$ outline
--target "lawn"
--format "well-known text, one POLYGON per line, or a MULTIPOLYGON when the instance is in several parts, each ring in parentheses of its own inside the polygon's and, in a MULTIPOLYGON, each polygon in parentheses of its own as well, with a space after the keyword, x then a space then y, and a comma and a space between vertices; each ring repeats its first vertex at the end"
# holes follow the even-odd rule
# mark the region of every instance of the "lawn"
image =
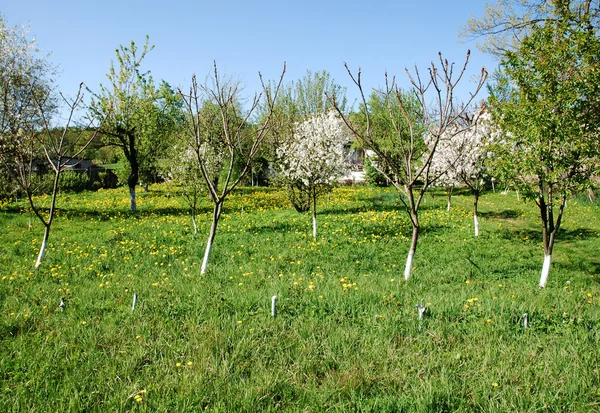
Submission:
POLYGON ((127 188, 61 196, 45 259, 37 272, 33 267, 44 231, 22 202, 3 204, 0 214, 0 412, 165 412, 202 411, 228 412, 281 411, 465 412, 594 411, 600 408, 600 206, 578 198, 569 201, 553 256, 548 287, 537 288, 543 260, 540 223, 534 205, 518 201, 515 194, 487 193, 480 199, 481 236, 473 237, 470 195, 459 192, 449 213, 442 192, 427 197, 421 212, 422 232, 410 281, 404 281, 403 272, 411 234, 410 224, 392 189, 340 187, 319 201, 319 235, 314 241, 310 216, 296 213, 279 189, 243 188, 227 199, 206 276, 199 275, 212 209, 208 200, 202 204, 196 237, 184 202, 173 186, 157 185, 138 195, 138 214, 129 214, 127 188), (419 322, 416 303, 428 306, 424 319, 419 322), (271 296, 277 296, 277 317, 271 317, 271 296), (524 328, 523 313, 528 315, 529 328, 524 328))

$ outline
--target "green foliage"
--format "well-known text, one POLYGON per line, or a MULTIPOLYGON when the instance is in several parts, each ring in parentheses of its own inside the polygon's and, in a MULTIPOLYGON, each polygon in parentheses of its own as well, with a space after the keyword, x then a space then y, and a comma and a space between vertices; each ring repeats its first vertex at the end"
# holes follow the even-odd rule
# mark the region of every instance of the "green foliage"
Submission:
MULTIPOLYGON (((172 145, 174 134, 182 119, 181 110, 183 102, 164 80, 157 87, 149 72, 141 72, 141 65, 147 53, 153 49, 147 36, 141 54, 133 40, 128 47, 121 46, 116 50, 118 70, 112 62, 107 76, 110 82, 109 86, 100 85, 100 92, 94 94, 90 107, 90 113, 97 118, 104 119, 101 131, 105 145, 119 147, 122 151, 122 155, 129 165, 128 185, 133 191, 140 180, 145 184, 156 181, 160 159, 164 158, 166 150, 172 145)), ((131 209, 135 210, 135 202, 132 198, 131 209)))
POLYGON ((364 159, 364 163, 363 167, 365 172, 365 179, 369 185, 381 187, 389 186, 389 182, 387 178, 373 166, 371 161, 368 157, 364 159))
POLYGON ((597 98, 600 92, 600 39, 586 28, 575 25, 566 16, 563 22, 549 23, 543 27, 532 29, 531 35, 526 38, 517 52, 508 52, 502 63, 502 71, 490 102, 495 121, 504 133, 504 142, 496 148, 496 166, 500 179, 511 182, 526 197, 536 200, 547 195, 549 189, 558 198, 583 190, 590 185, 590 176, 598 169, 600 104, 597 98))
MULTIPOLYGON (((421 212, 423 232, 414 270, 414 282, 403 282, 399 257, 408 247, 412 227, 390 188, 337 188, 321 206, 321 239, 314 241, 303 219, 288 205, 283 190, 242 188, 232 193, 229 208, 224 211, 215 256, 206 276, 198 276, 203 246, 193 235, 185 204, 172 186, 162 184, 139 196, 139 214, 130 218, 125 188, 62 196, 47 261, 35 272, 29 267, 40 243, 41 224, 34 221, 31 230, 23 202, 0 207, 0 245, 4 246, 0 289, 0 375, 3 382, 0 412, 53 411, 70 412, 183 411, 253 412, 259 411, 484 411, 488 412, 543 411, 585 412, 597 410, 600 379, 597 372, 600 344, 599 287, 600 208, 570 200, 573 212, 564 224, 566 237, 555 251, 556 274, 546 289, 540 291, 531 281, 537 278, 540 230, 535 209, 509 195, 485 194, 480 201, 483 229, 479 239, 472 238, 471 196, 455 195, 453 211, 447 212, 442 191, 428 197, 421 212), (422 300, 429 308, 420 328, 415 307, 422 300), (278 315, 274 320, 270 316, 271 295, 277 295, 278 315), (522 314, 528 312, 530 329, 523 329, 522 314), (133 293, 138 297, 135 311, 131 310, 133 293)), ((205 198, 199 205, 199 231, 208 231, 211 203, 205 198)))

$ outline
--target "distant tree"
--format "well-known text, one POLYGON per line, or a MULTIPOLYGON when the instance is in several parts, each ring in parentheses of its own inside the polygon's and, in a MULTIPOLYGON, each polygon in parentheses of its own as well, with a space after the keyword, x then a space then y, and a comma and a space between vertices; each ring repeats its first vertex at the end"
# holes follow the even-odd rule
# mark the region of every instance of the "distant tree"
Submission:
POLYGON ((192 147, 181 142, 170 148, 168 158, 164 165, 163 171, 167 179, 179 186, 183 192, 184 198, 190 209, 194 235, 198 233, 197 216, 197 207, 201 196, 206 190, 206 185, 198 165, 196 154, 192 147))
POLYGON ((93 95, 90 107, 91 116, 106 119, 100 131, 106 145, 120 147, 127 162, 129 176, 127 180, 130 194, 130 207, 132 212, 137 211, 136 188, 143 174, 147 180, 155 173, 158 157, 164 153, 171 132, 180 118, 178 97, 164 81, 157 88, 149 72, 140 72, 141 64, 146 55, 154 47, 149 45, 149 38, 147 37, 141 53, 133 40, 128 48, 121 45, 116 51, 119 67, 117 72, 113 62, 107 75, 111 86, 100 85, 100 92, 93 95))
POLYGON ((186 142, 194 153, 200 173, 203 178, 214 206, 212 222, 201 269, 201 275, 206 272, 219 220, 222 214, 224 201, 231 192, 241 181, 248 172, 260 146, 272 125, 272 112, 285 72, 285 65, 278 84, 271 90, 263 86, 263 93, 255 96, 247 111, 243 113, 239 104, 240 94, 239 83, 224 80, 219 76, 215 62, 212 80, 212 84, 199 85, 194 75, 189 93, 180 92, 186 113, 185 122, 186 142), (261 103, 261 99, 265 100, 264 104, 268 109, 258 125, 249 126, 250 119, 261 103), (239 161, 243 166, 235 177, 234 170, 239 161), (225 177, 215 181, 216 171, 220 171, 219 175, 225 177))
MULTIPOLYGON (((315 116, 325 115, 333 108, 332 103, 328 100, 327 95, 336 95, 344 112, 346 106, 345 89, 337 84, 328 72, 323 70, 315 72, 307 71, 303 77, 296 81, 292 81, 283 89, 274 109, 273 120, 273 125, 267 138, 269 144, 264 146, 271 152, 266 154, 271 161, 273 167, 276 172, 281 171, 286 156, 285 152, 278 149, 295 140, 297 125, 315 116)), ((311 209, 312 190, 300 179, 292 179, 289 175, 277 173, 275 183, 286 188, 288 198, 298 212, 305 212, 311 209)), ((327 186, 320 186, 316 191, 328 190, 327 186)))
POLYGON ((314 115, 302 122, 297 123, 293 139, 283 143, 278 150, 282 175, 291 182, 301 182, 308 190, 312 209, 313 231, 313 238, 317 237, 317 215, 316 204, 319 188, 328 187, 345 173, 348 168, 345 158, 344 147, 349 140, 350 133, 343 121, 333 110, 325 114, 314 115))
MULTIPOLYGON (((390 82, 386 74, 385 90, 373 92, 367 103, 361 79, 360 68, 356 76, 346 67, 351 78, 358 88, 362 99, 361 115, 355 123, 338 108, 338 111, 361 144, 373 153, 372 162, 375 167, 388 178, 397 190, 412 225, 412 237, 404 273, 405 280, 410 277, 414 255, 416 250, 420 228, 418 211, 426 191, 440 177, 431 170, 431 162, 440 140, 459 120, 468 110, 470 104, 483 85, 488 74, 482 69, 475 91, 465 105, 457 107, 454 96, 455 89, 465 73, 469 58, 469 53, 457 77, 454 76, 454 65, 443 59, 440 53, 440 65, 431 64, 427 78, 423 80, 418 69, 412 74, 407 70, 412 87, 407 91, 400 90, 393 77, 390 82)), ((458 128, 454 133, 458 133, 462 130, 458 128)))
POLYGON ((450 207, 450 200, 451 190, 455 185, 465 184, 473 194, 473 208, 474 230, 475 236, 479 236, 478 202, 483 190, 483 183, 484 177, 488 171, 488 165, 490 160, 488 155, 494 138, 499 134, 494 131, 491 121, 491 115, 482 108, 472 114, 465 114, 460 125, 451 127, 445 136, 439 141, 437 150, 432 160, 432 170, 442 172, 438 182, 446 186, 448 195, 448 211, 450 207), (460 133, 455 133, 456 128, 460 129, 460 133))
POLYGON ((516 52, 507 52, 502 62, 500 83, 492 92, 490 106, 494 121, 503 131, 503 140, 495 149, 496 162, 495 166, 501 178, 516 188, 525 198, 534 200, 540 211, 543 247, 545 256, 539 285, 544 288, 548 279, 554 244, 561 224, 568 196, 590 186, 590 176, 598 170, 598 159, 600 148, 600 75, 600 40, 595 32, 590 31, 586 19, 579 23, 579 16, 570 11, 568 2, 555 2, 562 5, 561 18, 538 27, 534 27, 516 52))

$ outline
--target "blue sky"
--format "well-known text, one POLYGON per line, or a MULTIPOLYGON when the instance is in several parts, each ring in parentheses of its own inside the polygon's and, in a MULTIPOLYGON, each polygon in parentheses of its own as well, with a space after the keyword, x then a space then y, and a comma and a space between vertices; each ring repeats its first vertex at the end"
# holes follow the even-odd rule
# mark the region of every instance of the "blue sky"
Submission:
MULTIPOLYGON (((50 60, 61 68, 57 81, 60 89, 66 96, 73 96, 82 80, 92 90, 97 90, 100 83, 107 83, 106 76, 117 47, 133 40, 141 46, 147 34, 155 48, 147 57, 143 68, 150 71, 156 80, 163 79, 175 87, 189 88, 192 73, 202 79, 211 72, 213 59, 217 61, 220 71, 243 82, 246 95, 251 96, 260 89, 258 70, 266 80, 278 78, 285 60, 287 64, 286 81, 296 80, 309 71, 327 70, 339 85, 347 87, 350 102, 358 96, 343 66, 346 61, 353 70, 362 68, 364 85, 368 88, 383 85, 385 72, 397 76, 403 86, 407 84, 404 68, 417 66, 424 71, 440 50, 449 61, 463 62, 468 48, 472 53, 468 80, 484 66, 491 72, 497 64, 490 56, 482 54, 473 42, 461 43, 457 32, 470 16, 483 14, 484 4, 481 0, 372 1, 368 2, 315 0, 293 1, 259 0, 253 1, 134 1, 128 0, 78 1, 6 1, 0 10, 9 25, 27 24, 42 50, 52 53, 50 60)), ((466 83, 461 90, 461 97, 466 99, 466 83)))

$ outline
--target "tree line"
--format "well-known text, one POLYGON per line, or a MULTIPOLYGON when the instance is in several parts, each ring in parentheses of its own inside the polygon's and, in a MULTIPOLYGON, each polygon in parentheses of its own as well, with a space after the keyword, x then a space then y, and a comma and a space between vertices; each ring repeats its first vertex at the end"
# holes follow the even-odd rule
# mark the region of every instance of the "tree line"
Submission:
POLYGON ((477 80, 466 100, 457 99, 457 87, 469 74, 469 52, 459 65, 449 61, 440 53, 427 69, 405 70, 411 85, 400 89, 395 76, 384 74, 383 86, 362 84, 361 71, 346 67, 351 85, 359 91, 360 100, 353 108, 346 105, 345 88, 336 83, 327 72, 309 72, 299 81, 285 83, 285 62, 278 80, 261 80, 262 88, 246 105, 238 83, 220 73, 216 61, 207 82, 199 83, 193 75, 188 90, 172 88, 166 81, 156 82, 143 65, 145 56, 153 50, 148 37, 141 48, 134 42, 116 49, 116 62, 110 65, 107 84, 93 90, 81 83, 77 97, 71 102, 50 86, 54 68, 38 53, 22 27, 8 27, 1 18, 1 96, 0 153, 3 193, 14 186, 28 198, 32 210, 46 228, 36 267, 40 265, 53 220, 61 174, 72 160, 82 156, 91 146, 116 149, 129 191, 130 210, 136 213, 136 187, 153 181, 159 175, 178 184, 190 208, 195 233, 197 200, 207 195, 213 203, 213 216, 201 270, 206 272, 223 207, 228 195, 254 173, 269 170, 273 182, 286 188, 290 201, 298 211, 312 211, 313 237, 317 238, 317 197, 327 191, 348 170, 344 152, 351 145, 363 149, 370 169, 395 188, 412 227, 412 234, 403 277, 409 280, 421 228, 418 212, 427 190, 436 185, 447 188, 449 209, 452 190, 457 185, 468 187, 473 195, 473 220, 475 237, 479 234, 478 203, 485 182, 501 183, 538 205, 545 256, 539 286, 547 284, 553 248, 570 195, 591 188, 593 175, 597 175, 600 147, 599 123, 600 45, 597 28, 599 5, 591 0, 503 0, 487 5, 485 16, 469 20, 463 34, 484 39, 481 48, 498 56, 499 66, 491 75, 483 68, 476 69, 477 80), (41 210, 34 196, 39 187, 35 164, 41 160, 49 165, 54 177, 50 211, 41 210), (51 123, 59 108, 66 106, 69 117, 61 126, 51 123), (485 101, 478 99, 479 92, 487 87, 489 96, 485 101), (83 93, 91 94, 90 102, 84 102, 83 93), (81 107, 85 116, 75 119, 81 107))

